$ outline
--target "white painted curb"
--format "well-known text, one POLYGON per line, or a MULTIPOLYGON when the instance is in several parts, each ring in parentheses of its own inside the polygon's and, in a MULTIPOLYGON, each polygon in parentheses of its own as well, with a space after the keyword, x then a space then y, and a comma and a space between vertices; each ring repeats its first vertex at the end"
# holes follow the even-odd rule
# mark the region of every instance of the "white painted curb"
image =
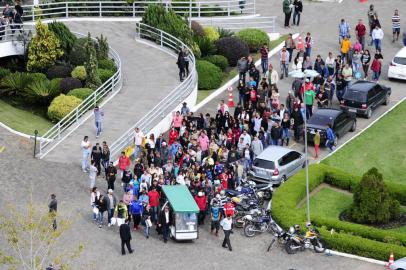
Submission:
MULTIPOLYGON (((34 137, 33 135, 29 135, 15 130, 4 124, 5 123, 0 122, 0 127, 2 127, 8 131, 14 134, 24 138, 30 139, 34 139, 34 137)), ((37 137, 37 140, 51 141, 52 140, 48 139, 41 137, 37 137)))
POLYGON ((373 259, 368 258, 359 256, 356 255, 339 252, 333 250, 329 250, 329 249, 325 251, 326 256, 327 255, 335 255, 348 258, 355 259, 379 265, 387 265, 387 262, 373 259))
MULTIPOLYGON (((222 93, 228 90, 226 89, 230 87, 231 87, 237 83, 239 79, 239 75, 236 75, 235 77, 231 79, 226 83, 222 86, 216 90, 203 100, 192 108, 191 110, 194 112, 198 111, 201 108, 214 99, 222 93)), ((284 45, 284 41, 281 43, 273 49, 268 53, 268 59, 270 58, 281 50, 284 45)), ((260 59, 255 62, 255 66, 259 66, 261 62, 261 60, 260 59)), ((295 39, 300 35, 297 33, 293 35, 293 39, 295 39)), ((199 91, 203 91, 205 90, 201 90, 199 91)))

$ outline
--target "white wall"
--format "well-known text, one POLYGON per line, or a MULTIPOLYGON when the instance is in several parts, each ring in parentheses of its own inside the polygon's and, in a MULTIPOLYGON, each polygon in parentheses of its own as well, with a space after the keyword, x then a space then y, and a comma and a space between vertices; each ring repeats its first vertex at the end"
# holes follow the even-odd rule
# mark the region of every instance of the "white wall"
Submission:
POLYGON ((17 55, 22 55, 24 52, 24 47, 22 42, 18 41, 3 41, 5 42, 0 42, 0 58, 8 56, 17 55))

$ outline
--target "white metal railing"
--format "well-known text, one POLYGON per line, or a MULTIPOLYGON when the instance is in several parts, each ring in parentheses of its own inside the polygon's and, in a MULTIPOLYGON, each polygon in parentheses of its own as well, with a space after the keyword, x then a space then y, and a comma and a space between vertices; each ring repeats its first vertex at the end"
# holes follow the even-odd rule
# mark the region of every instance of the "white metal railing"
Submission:
MULTIPOLYGON (((119 91, 121 87, 121 60, 118 54, 111 46, 109 49, 109 57, 113 59, 117 68, 115 74, 106 81, 96 90, 84 100, 73 110, 63 118, 43 135, 39 142, 39 151, 36 157, 42 158, 53 149, 86 120, 87 119, 79 119, 92 109, 105 97, 113 91, 119 91)), ((85 37, 86 35, 75 33, 78 36, 85 37)))
POLYGON ((225 19, 217 17, 218 18, 210 18, 198 20, 199 23, 203 26, 212 26, 219 27, 231 30, 236 31, 247 28, 255 28, 264 30, 271 33, 275 33, 276 16, 268 17, 264 17, 260 17, 242 18, 237 18, 232 20, 230 19, 225 19))
POLYGON ((66 17, 97 17, 114 16, 137 17, 141 17, 149 4, 163 4, 168 9, 170 8, 178 14, 194 17, 226 16, 239 15, 251 15, 255 14, 255 0, 220 0, 198 1, 179 1, 173 2, 170 0, 136 0, 133 4, 126 1, 83 1, 57 2, 35 5, 25 5, 23 19, 27 21, 39 19, 48 19, 66 17))
POLYGON ((11 24, 3 25, 0 29, 0 42, 13 41, 22 42, 25 40, 29 40, 33 33, 34 29, 36 28, 31 25, 15 24, 11 24))
POLYGON ((188 77, 157 104, 135 124, 131 127, 119 138, 110 145, 111 160, 117 159, 121 151, 132 144, 134 139, 134 130, 137 126, 145 135, 162 119, 174 110, 176 106, 180 104, 186 97, 188 97, 197 86, 197 72, 195 68, 195 58, 190 48, 177 38, 167 33, 160 30, 141 23, 137 23, 136 39, 146 39, 168 52, 168 48, 172 55, 176 55, 182 47, 189 51, 190 59, 190 72, 188 77))

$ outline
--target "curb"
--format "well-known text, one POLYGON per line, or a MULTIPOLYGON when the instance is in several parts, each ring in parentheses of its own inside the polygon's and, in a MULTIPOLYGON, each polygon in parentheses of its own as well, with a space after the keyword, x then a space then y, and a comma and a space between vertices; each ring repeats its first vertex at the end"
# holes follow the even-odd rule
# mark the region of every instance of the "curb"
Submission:
MULTIPOLYGON (((195 112, 201 108, 214 99, 222 93, 226 91, 228 87, 232 87, 235 83, 237 83, 239 79, 239 75, 236 75, 235 77, 231 79, 222 86, 216 90, 203 100, 192 108, 191 111, 195 112)), ((268 59, 270 58, 281 50, 284 45, 284 41, 277 46, 271 50, 268 54, 268 59)), ((259 66, 261 62, 261 60, 260 59, 255 62, 255 66, 259 66)), ((299 35, 299 33, 295 33, 294 35, 293 33, 293 39, 296 39, 299 35)))
POLYGON ((383 265, 383 266, 387 265, 387 262, 373 259, 365 257, 363 257, 351 254, 345 253, 340 252, 328 249, 325 251, 325 255, 335 255, 348 258, 355 259, 362 261, 379 265, 383 265))
MULTIPOLYGON (((5 124, 1 122, 0 123, 0 127, 1 127, 5 129, 11 133, 27 139, 34 139, 34 137, 33 135, 29 135, 15 130, 11 128, 5 124)), ((37 136, 37 140, 45 140, 43 141, 50 140, 45 138, 37 136)))

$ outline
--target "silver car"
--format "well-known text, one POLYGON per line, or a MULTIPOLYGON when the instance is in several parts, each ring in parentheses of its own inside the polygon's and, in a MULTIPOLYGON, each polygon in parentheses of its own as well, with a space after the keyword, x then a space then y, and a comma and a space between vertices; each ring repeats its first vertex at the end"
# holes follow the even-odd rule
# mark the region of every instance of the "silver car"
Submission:
POLYGON ((402 258, 398 260, 397 260, 390 266, 390 270, 406 270, 406 257, 402 258))
POLYGON ((260 154, 254 159, 252 166, 251 175, 254 181, 265 182, 269 183, 270 182, 274 185, 279 185, 302 168, 305 166, 305 156, 304 154, 291 149, 279 146, 269 146, 260 154))

